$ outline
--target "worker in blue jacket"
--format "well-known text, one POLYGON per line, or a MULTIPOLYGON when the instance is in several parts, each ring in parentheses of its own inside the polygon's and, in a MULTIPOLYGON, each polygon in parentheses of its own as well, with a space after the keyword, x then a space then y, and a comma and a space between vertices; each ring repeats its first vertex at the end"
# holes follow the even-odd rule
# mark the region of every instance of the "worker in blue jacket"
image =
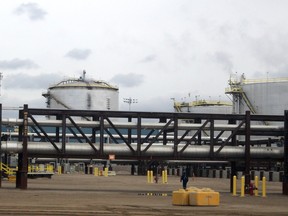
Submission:
POLYGON ((189 180, 188 176, 187 176, 186 172, 183 172, 183 173, 181 177, 180 182, 182 182, 183 188, 184 189, 186 189, 187 188, 187 184, 189 180))

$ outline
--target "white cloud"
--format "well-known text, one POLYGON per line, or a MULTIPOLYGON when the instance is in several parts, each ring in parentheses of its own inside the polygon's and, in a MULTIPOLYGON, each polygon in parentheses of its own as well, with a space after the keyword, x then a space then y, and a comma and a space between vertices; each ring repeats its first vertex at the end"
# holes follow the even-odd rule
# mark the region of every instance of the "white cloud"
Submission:
POLYGON ((216 98, 220 95, 225 98, 224 92, 230 74, 236 71, 240 74, 244 73, 248 79, 256 75, 266 77, 268 71, 270 77, 280 76, 287 76, 288 66, 286 58, 288 28, 285 22, 288 18, 287 8, 288 2, 280 0, 271 1, 267 0, 242 1, 212 0, 159 0, 155 1, 139 0, 84 1, 76 0, 46 1, 40 0, 35 3, 28 3, 23 0, 16 1, 3 1, 0 8, 0 20, 6 23, 0 27, 1 38, 0 43, 0 70, 4 75, 3 84, 6 96, 1 98, 3 103, 10 103, 9 98, 13 98, 15 93, 21 95, 21 99, 29 101, 31 96, 36 100, 37 95, 41 98, 40 86, 46 89, 50 79, 49 74, 60 74, 54 77, 56 82, 60 75, 69 77, 78 76, 84 68, 89 77, 113 82, 119 86, 120 97, 136 97, 140 102, 134 107, 140 110, 170 109, 171 97, 181 100, 191 93, 191 101, 197 95, 201 95, 202 100, 210 96, 216 98), (10 13, 16 8, 17 15, 27 16, 32 20, 45 20, 45 22, 33 23, 19 20, 19 16, 10 13), (12 85, 17 87, 17 92, 9 93, 7 89, 12 85), (14 73, 21 71, 18 77, 14 73), (160 100, 163 106, 157 105, 160 100))
POLYGON ((111 80, 111 82, 117 83, 119 86, 128 87, 136 87, 142 84, 144 80, 144 76, 142 75, 131 73, 127 74, 118 74, 114 76, 111 80))
POLYGON ((0 60, 0 69, 7 69, 11 70, 22 69, 29 69, 38 68, 38 65, 33 62, 32 60, 26 59, 22 59, 14 58, 16 59, 8 60, 0 60))
POLYGON ((44 19, 44 18, 47 13, 47 12, 42 9, 37 5, 39 4, 33 3, 23 3, 18 7, 16 8, 15 13, 19 15, 27 15, 30 19, 31 20, 35 21, 36 20, 40 20, 44 19))
POLYGON ((74 50, 70 50, 66 55, 66 57, 68 57, 79 60, 84 60, 88 58, 91 53, 91 50, 89 49, 72 49, 74 50))

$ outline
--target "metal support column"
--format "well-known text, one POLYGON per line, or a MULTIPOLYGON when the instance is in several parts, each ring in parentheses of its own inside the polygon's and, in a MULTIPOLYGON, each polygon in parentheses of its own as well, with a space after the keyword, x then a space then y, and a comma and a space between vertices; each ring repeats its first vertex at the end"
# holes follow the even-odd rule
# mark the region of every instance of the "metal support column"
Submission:
MULTIPOLYGON (((201 130, 199 134, 198 132, 197 142, 196 140, 196 145, 201 145, 202 137, 202 135, 201 130)), ((202 120, 200 119, 195 119, 195 123, 197 123, 201 124, 202 120)))
POLYGON ((284 115, 284 171, 282 187, 282 194, 284 195, 288 195, 288 110, 285 110, 284 115))
MULTIPOLYGON (((128 129, 128 143, 131 144, 132 142, 132 130, 130 129, 128 129)), ((132 118, 130 117, 128 117, 128 121, 129 123, 132 122, 132 118)))
MULTIPOLYGON (((234 175, 237 176, 237 174, 236 161, 231 161, 231 168, 230 183, 230 191, 232 194, 233 190, 233 177, 234 175)), ((237 138, 235 134, 231 139, 232 139, 231 144, 232 146, 236 146, 237 144, 237 138)), ((236 120, 232 119, 234 120, 230 120, 229 119, 228 124, 236 124, 236 120)), ((232 131, 231 133, 233 133, 232 131)))
POLYGON ((142 145, 141 141, 142 143, 141 138, 141 123, 142 125, 141 117, 139 116, 137 116, 137 157, 139 157, 140 159, 141 155, 141 143, 142 145))
POLYGON ((2 186, 2 104, 0 104, 0 164, 1 162, 0 166, 1 164, 0 175, 0 189, 2 186))
POLYGON ((100 119, 100 147, 99 152, 100 156, 103 156, 104 152, 104 116, 101 116, 100 119))
POLYGON ((250 131, 251 120, 250 111, 246 111, 246 114, 245 119, 246 117, 245 124, 245 193, 249 193, 250 179, 251 181, 250 172, 250 159, 251 161, 250 152, 250 139, 251 129, 250 131))
POLYGON ((210 159, 213 159, 214 155, 214 119, 210 119, 210 159))
POLYGON ((27 183, 28 163, 28 153, 27 149, 28 139, 28 105, 26 104, 24 105, 23 114, 23 139, 22 153, 19 154, 18 161, 18 169, 16 179, 16 188, 25 189, 27 189, 27 183))
POLYGON ((62 152, 61 150, 62 155, 65 155, 66 151, 66 116, 67 115, 63 114, 62 119, 62 139, 61 137, 62 141, 62 152))
POLYGON ((175 115, 174 117, 174 158, 177 159, 178 159, 178 119, 175 115))

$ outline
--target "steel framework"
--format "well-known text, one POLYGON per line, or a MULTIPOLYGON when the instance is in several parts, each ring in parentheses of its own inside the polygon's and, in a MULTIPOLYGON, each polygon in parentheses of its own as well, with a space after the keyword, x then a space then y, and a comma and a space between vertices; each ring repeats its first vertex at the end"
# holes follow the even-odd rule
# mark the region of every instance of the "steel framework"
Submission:
POLYGON ((250 182, 250 164, 252 160, 274 160, 284 162, 283 194, 288 195, 288 125, 288 112, 284 111, 284 116, 278 115, 251 115, 249 111, 244 115, 175 113, 155 112, 140 112, 73 110, 39 109, 29 108, 26 104, 19 112, 19 119, 14 121, 2 119, 2 106, 0 103, 0 128, 8 124, 18 126, 18 142, 1 141, 0 150, 1 155, 10 151, 18 152, 18 171, 16 181, 16 188, 27 189, 28 157, 34 157, 75 158, 108 159, 109 154, 115 154, 116 158, 123 159, 146 160, 194 160, 198 159, 214 161, 222 159, 231 161, 232 175, 236 172, 236 161, 242 161, 245 165, 244 172, 247 186, 250 182), (253 146, 255 142, 251 140, 251 136, 272 137, 279 139, 284 138, 284 147, 259 146, 253 146), (277 122, 277 126, 267 125, 256 125, 255 122, 277 122), (224 131, 230 131, 231 135, 225 139, 221 138, 224 131), (203 145, 203 130, 210 134, 203 145), (236 139, 239 135, 243 136, 245 141, 241 143, 236 139), (217 124, 218 120, 226 120, 227 124, 217 124), (42 120, 49 115, 49 119, 42 120), (33 133, 33 138, 28 134, 33 133), (109 137, 109 143, 106 142, 109 137))

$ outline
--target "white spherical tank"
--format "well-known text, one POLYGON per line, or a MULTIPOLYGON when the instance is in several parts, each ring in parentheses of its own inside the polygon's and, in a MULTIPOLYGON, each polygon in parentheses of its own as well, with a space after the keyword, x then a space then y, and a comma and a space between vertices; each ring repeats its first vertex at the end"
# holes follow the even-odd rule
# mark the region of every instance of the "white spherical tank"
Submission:
POLYGON ((42 95, 47 98, 47 108, 58 109, 66 109, 89 110, 106 110, 119 111, 119 92, 117 87, 111 85, 104 81, 86 80, 85 77, 81 77, 78 79, 68 79, 60 82, 55 85, 50 86, 47 91, 48 92, 42 95))

